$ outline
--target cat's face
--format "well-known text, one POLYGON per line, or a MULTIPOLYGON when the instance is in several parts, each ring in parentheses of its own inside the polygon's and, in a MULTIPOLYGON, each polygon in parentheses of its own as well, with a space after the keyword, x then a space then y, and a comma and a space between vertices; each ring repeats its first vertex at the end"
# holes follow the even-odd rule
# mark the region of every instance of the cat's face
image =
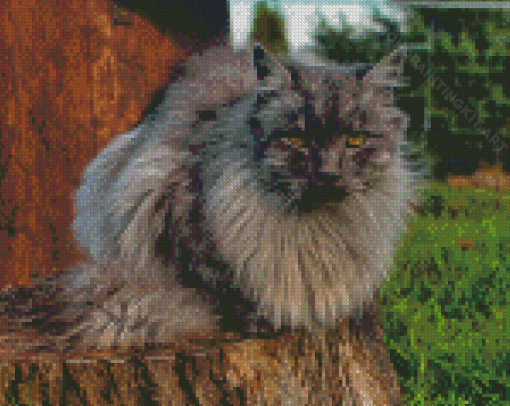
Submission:
MULTIPOLYGON (((317 115, 305 97, 301 106, 296 106, 292 124, 282 128, 271 131, 266 140, 259 142, 256 148, 256 160, 262 164, 267 181, 260 184, 269 193, 275 193, 282 198, 282 207, 297 213, 307 213, 340 203, 351 193, 362 193, 376 186, 383 172, 396 152, 396 145, 375 129, 369 129, 366 111, 360 106, 357 100, 353 100, 352 106, 343 117, 339 115, 338 94, 331 93, 330 106, 327 106, 326 117, 321 114, 317 115)), ((279 111, 266 99, 255 116, 275 114, 279 111)), ((256 119, 251 121, 253 133, 263 133, 264 129, 260 126, 261 122, 256 119)))
POLYGON ((392 99, 391 89, 374 83, 373 78, 377 71, 358 81, 353 73, 329 71, 323 69, 287 67, 269 62, 257 61, 263 68, 265 75, 259 78, 259 86, 255 93, 217 116, 218 123, 211 132, 211 139, 202 154, 205 158, 204 173, 214 184, 205 182, 206 190, 219 190, 215 182, 226 169, 233 166, 238 177, 242 178, 243 186, 257 191, 272 208, 283 214, 302 215, 337 205, 351 194, 362 194, 376 187, 384 179, 384 171, 397 157, 405 119, 401 112, 383 105, 391 103, 392 99))

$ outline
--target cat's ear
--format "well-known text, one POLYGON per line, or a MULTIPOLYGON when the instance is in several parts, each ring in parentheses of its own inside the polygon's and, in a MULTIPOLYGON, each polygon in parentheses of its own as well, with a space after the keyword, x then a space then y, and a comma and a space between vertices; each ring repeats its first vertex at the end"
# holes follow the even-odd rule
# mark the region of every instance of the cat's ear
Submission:
POLYGON ((384 86, 401 86, 401 76, 402 76, 405 53, 405 47, 399 47, 390 54, 384 57, 367 75, 363 81, 365 83, 384 86))
POLYGON ((253 50, 253 61, 256 72, 258 82, 258 90, 276 90, 288 86, 292 83, 291 73, 288 68, 284 66, 280 60, 261 46, 259 43, 255 43, 253 50))
POLYGON ((257 75, 257 80, 263 80, 272 73, 275 67, 275 63, 272 58, 266 50, 258 43, 254 43, 253 55, 254 65, 256 69, 257 75))

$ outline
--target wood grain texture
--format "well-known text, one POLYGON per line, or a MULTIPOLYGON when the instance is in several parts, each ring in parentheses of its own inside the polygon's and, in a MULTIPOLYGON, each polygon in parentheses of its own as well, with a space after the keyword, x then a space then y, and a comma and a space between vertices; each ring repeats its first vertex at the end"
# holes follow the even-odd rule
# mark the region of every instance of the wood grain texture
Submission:
POLYGON ((400 404, 400 389, 382 341, 382 331, 374 324, 362 330, 351 327, 348 320, 344 320, 333 330, 323 333, 287 332, 262 338, 257 336, 245 337, 229 333, 198 340, 192 337, 185 337, 165 346, 137 348, 118 348, 105 351, 82 351, 58 352, 44 347, 44 343, 38 341, 36 349, 31 332, 10 330, 5 324, 1 326, 0 345, 0 404, 27 404, 30 398, 33 405, 54 404, 75 404, 98 405, 106 404, 139 405, 394 405, 400 404))

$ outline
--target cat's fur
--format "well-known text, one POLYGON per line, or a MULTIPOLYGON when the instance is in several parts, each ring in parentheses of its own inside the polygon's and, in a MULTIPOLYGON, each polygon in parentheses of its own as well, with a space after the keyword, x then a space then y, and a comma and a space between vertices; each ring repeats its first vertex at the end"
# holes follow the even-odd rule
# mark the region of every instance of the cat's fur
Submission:
POLYGON ((391 103, 402 61, 397 52, 387 57, 359 80, 351 69, 307 67, 295 61, 281 63, 271 58, 261 47, 239 53, 220 46, 190 59, 183 77, 168 88, 164 102, 139 127, 118 136, 89 164, 76 195, 75 237, 90 254, 91 261, 66 270, 62 275, 36 282, 36 289, 18 291, 3 305, 7 315, 21 323, 30 324, 60 342, 100 347, 170 341, 182 333, 206 333, 223 329, 256 330, 286 328, 322 329, 353 313, 371 299, 390 271, 395 249, 420 177, 411 171, 403 154, 406 117, 391 103))

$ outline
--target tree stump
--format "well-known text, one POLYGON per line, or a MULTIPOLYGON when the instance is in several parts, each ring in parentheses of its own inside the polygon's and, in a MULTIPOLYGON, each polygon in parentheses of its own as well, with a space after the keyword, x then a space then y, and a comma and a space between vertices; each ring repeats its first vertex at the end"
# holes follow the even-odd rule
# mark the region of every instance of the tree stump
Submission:
POLYGON ((20 331, 7 324, 2 324, 0 339, 0 404, 67 404, 94 405, 111 404, 134 405, 221 405, 386 405, 401 404, 399 387, 383 344, 381 330, 372 325, 368 332, 352 329, 348 320, 344 320, 333 330, 322 333, 311 333, 300 331, 249 337, 228 333, 206 338, 184 337, 166 345, 96 350, 57 352, 38 343, 39 348, 34 348, 35 331, 20 331))

